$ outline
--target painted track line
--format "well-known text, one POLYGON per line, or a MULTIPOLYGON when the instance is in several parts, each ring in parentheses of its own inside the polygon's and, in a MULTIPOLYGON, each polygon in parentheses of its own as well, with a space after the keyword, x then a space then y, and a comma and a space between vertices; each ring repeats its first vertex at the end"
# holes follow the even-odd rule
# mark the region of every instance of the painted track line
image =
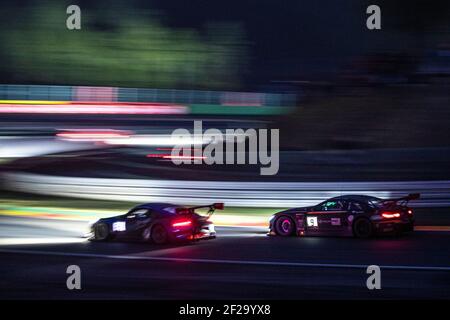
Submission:
MULTIPOLYGON (((367 269, 368 265, 360 264, 347 264, 325 263, 290 262, 276 261, 238 260, 216 259, 184 258, 156 257, 129 255, 113 255, 101 254, 79 253, 74 253, 50 251, 13 249, 0 249, 0 253, 13 254, 45 255, 54 256, 89 258, 116 259, 121 260, 134 260, 158 262, 178 262, 216 264, 241 265, 268 266, 299 267, 332 268, 361 269, 367 269)), ((450 272, 450 266, 414 266, 392 265, 378 265, 382 269, 418 271, 445 271, 450 272)))

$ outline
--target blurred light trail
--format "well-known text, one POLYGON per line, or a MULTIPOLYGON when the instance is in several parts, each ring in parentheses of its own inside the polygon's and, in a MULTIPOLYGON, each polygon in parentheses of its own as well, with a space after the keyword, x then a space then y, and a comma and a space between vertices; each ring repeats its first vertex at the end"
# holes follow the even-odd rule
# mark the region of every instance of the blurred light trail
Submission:
POLYGON ((48 237, 26 238, 19 238, 0 238, 0 245, 4 246, 7 245, 17 245, 40 244, 59 244, 76 243, 80 243, 88 241, 84 238, 74 237, 58 237, 52 238, 48 237))
POLYGON ((160 146, 190 145, 195 144, 205 144, 211 141, 211 137, 182 137, 172 136, 168 134, 133 135, 132 131, 126 130, 104 129, 66 129, 56 134, 58 139, 68 141, 84 141, 91 142, 96 141, 111 145, 160 146))
POLYGON ((180 156, 168 155, 164 155, 163 158, 166 159, 193 159, 191 160, 200 159, 206 159, 206 157, 204 156, 180 156))
POLYGON ((179 155, 163 154, 158 154, 154 153, 156 154, 148 154, 147 157, 149 158, 153 158, 172 159, 185 159, 192 160, 201 159, 203 160, 207 158, 206 156, 183 156, 179 155))
MULTIPOLYGON (((114 210, 84 209, 50 207, 33 207, 6 205, 0 205, 0 214, 6 216, 11 216, 37 218, 60 220, 81 221, 92 223, 101 218, 105 218, 122 214, 126 211, 114 210)), ((268 227, 268 214, 262 215, 230 214, 220 214, 216 213, 210 218, 217 226, 268 227)), ((278 210, 274 209, 274 213, 278 210)))
MULTIPOLYGON (((155 149, 158 151, 172 151, 172 148, 163 148, 159 147, 155 149)), ((197 151, 203 151, 202 149, 198 149, 192 148, 191 150, 192 152, 197 151)))
POLYGON ((101 146, 90 143, 76 143, 65 141, 59 141, 53 138, 42 138, 40 139, 7 139, 0 141, 0 158, 7 158, 12 159, 45 155, 55 153, 84 150, 97 149, 101 147, 101 146))
POLYGON ((107 144, 114 145, 124 145, 147 146, 168 146, 183 145, 187 146, 194 145, 203 145, 211 142, 213 138, 210 136, 201 136, 193 135, 192 137, 186 136, 184 137, 174 136, 167 134, 154 134, 150 135, 133 135, 124 139, 107 139, 103 141, 107 144))
POLYGON ((64 140, 73 141, 102 141, 112 139, 118 139, 129 138, 132 132, 123 130, 105 129, 85 129, 79 130, 75 129, 71 130, 67 130, 57 133, 56 136, 64 140))
POLYGON ((436 232, 450 232, 450 226, 441 226, 437 225, 439 226, 415 226, 414 229, 415 231, 419 231, 436 232))
POLYGON ((188 107, 182 105, 161 103, 149 103, 105 102, 65 102, 61 104, 28 104, 6 103, 0 103, 0 113, 14 113, 37 114, 188 114, 188 107))
POLYGON ((37 100, 0 100, 0 104, 15 104, 22 105, 20 104, 27 105, 54 105, 69 104, 72 102, 68 101, 57 101, 37 100))
POLYGON ((6 216, 30 217, 35 218, 40 218, 61 220, 82 221, 91 222, 94 220, 118 215, 124 212, 113 210, 84 209, 53 207, 34 207, 20 206, 4 204, 0 204, 0 214, 6 216))

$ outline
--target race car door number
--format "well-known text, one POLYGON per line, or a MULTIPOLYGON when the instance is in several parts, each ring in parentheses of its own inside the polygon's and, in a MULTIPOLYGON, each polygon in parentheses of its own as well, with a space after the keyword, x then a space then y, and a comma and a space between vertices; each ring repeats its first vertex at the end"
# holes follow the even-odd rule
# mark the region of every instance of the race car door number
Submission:
POLYGON ((307 226, 310 227, 318 227, 318 221, 317 217, 307 217, 307 226))

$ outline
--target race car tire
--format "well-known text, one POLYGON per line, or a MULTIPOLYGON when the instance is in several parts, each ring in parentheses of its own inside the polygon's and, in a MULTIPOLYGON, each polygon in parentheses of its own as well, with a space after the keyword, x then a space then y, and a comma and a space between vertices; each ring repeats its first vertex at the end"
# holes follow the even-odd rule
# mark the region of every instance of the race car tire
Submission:
POLYGON ((103 223, 98 223, 100 224, 96 224, 94 230, 94 239, 99 241, 103 241, 108 239, 110 237, 109 228, 107 224, 103 223))
POLYGON ((368 238, 372 236, 373 232, 372 224, 370 220, 366 218, 359 218, 354 221, 353 226, 353 235, 357 238, 368 238))
POLYGON ((169 238, 168 232, 164 226, 158 224, 154 226, 151 231, 151 240, 156 244, 163 244, 168 242, 169 238))
POLYGON ((295 224, 293 220, 290 217, 286 216, 280 216, 275 222, 275 230, 277 235, 283 236, 288 237, 286 236, 291 236, 294 234, 295 228, 295 224))

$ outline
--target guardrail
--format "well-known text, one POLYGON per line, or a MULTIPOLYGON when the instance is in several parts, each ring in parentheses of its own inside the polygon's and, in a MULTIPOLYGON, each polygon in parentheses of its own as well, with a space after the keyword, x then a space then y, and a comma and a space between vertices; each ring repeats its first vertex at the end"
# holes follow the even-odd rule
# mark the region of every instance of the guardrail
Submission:
POLYGON ((228 206, 253 207, 291 207, 313 205, 327 198, 344 194, 364 194, 384 198, 398 197, 411 193, 421 193, 420 200, 410 202, 412 207, 441 207, 450 206, 450 181, 413 181, 391 182, 307 182, 303 183, 279 182, 251 182, 205 181, 157 180, 119 179, 56 176, 32 174, 20 172, 11 172, 2 174, 4 188, 8 190, 47 195, 91 199, 140 202, 166 202, 184 204, 202 204, 214 202, 223 202, 228 206))

